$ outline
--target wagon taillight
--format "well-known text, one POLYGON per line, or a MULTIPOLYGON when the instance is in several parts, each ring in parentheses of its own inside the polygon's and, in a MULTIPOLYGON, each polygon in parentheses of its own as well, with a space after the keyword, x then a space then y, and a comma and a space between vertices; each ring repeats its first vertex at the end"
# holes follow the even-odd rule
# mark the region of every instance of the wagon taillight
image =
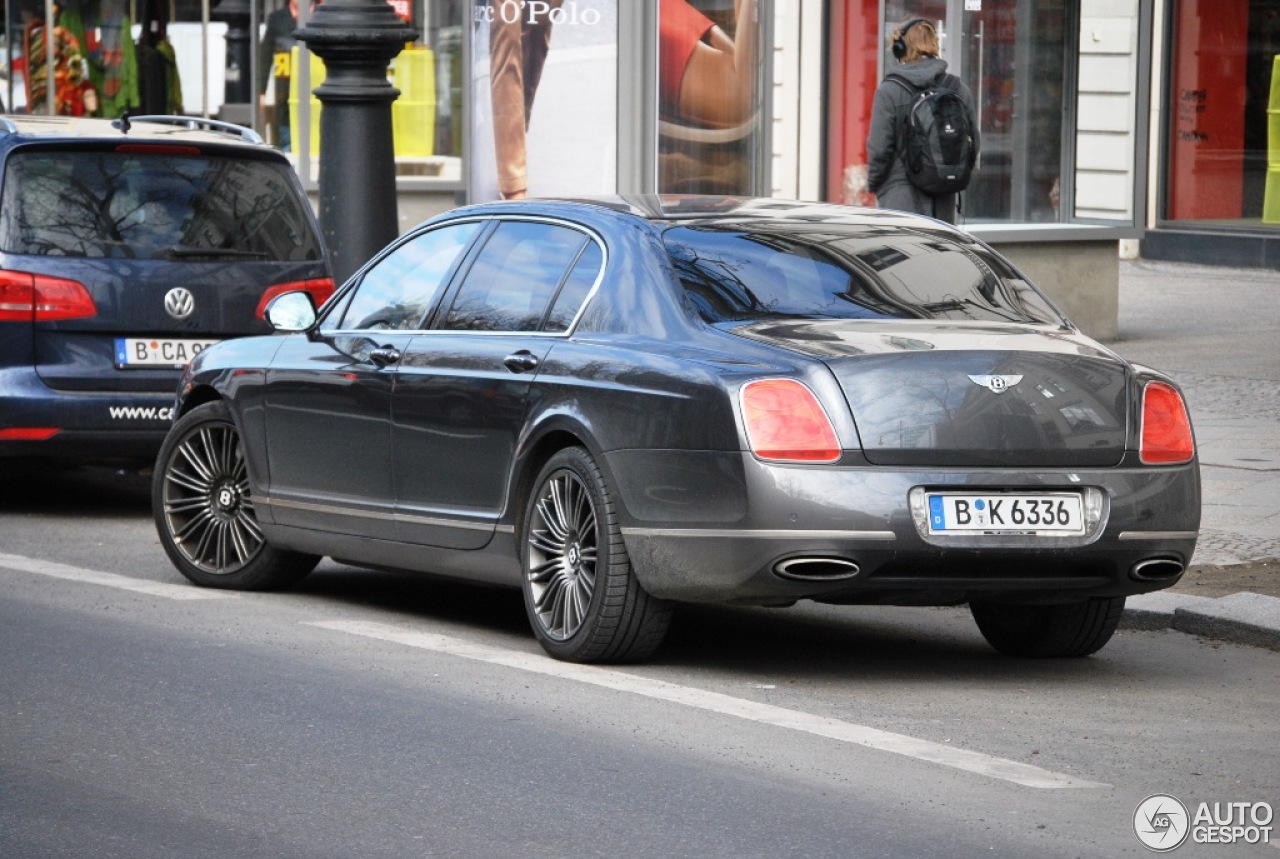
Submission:
POLYGON ((76 281, 15 271, 0 271, 0 321, 41 322, 87 318, 97 316, 97 307, 86 287, 76 281))

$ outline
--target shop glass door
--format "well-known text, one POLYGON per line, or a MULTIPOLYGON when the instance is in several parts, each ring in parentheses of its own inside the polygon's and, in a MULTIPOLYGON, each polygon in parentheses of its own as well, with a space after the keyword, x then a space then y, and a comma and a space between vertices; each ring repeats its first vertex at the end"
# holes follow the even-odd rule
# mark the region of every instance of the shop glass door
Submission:
MULTIPOLYGON (((980 161, 962 201, 962 219, 967 222, 1052 222, 1064 220, 1061 200, 1069 194, 1070 173, 1065 170, 1070 129, 1067 101, 1069 80, 1067 34, 1075 32, 1075 22, 1065 0, 885 0, 884 32, 886 36, 898 25, 915 17, 931 21, 939 33, 942 56, 950 72, 961 77, 974 94, 982 136, 980 161)), ((885 45, 884 72, 891 72, 895 61, 885 45)))

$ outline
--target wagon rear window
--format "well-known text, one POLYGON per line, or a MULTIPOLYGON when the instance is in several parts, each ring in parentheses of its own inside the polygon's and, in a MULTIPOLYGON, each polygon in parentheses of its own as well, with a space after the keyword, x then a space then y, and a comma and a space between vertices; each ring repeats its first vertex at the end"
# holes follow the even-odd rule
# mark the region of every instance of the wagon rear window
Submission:
POLYGON ((319 259, 322 251, 303 198, 295 192, 287 165, 264 160, 80 150, 31 150, 14 153, 7 162, 0 219, 0 249, 16 254, 145 259, 202 259, 238 257, 253 259, 297 261, 319 259))
POLYGON ((666 249, 678 273, 688 301, 708 323, 745 322, 769 319, 875 318, 942 319, 1060 324, 1061 318, 1044 299, 1001 260, 978 244, 963 244, 944 236, 861 225, 754 222, 673 227, 664 234, 666 249))

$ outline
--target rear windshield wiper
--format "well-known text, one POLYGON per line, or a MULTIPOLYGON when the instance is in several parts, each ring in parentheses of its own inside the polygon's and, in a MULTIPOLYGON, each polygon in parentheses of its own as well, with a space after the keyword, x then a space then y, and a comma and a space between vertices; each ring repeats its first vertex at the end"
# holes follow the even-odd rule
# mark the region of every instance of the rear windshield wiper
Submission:
POLYGON ((228 248, 203 248, 178 246, 165 249, 161 255, 170 258, 240 258, 269 259, 271 255, 265 252, 228 248))

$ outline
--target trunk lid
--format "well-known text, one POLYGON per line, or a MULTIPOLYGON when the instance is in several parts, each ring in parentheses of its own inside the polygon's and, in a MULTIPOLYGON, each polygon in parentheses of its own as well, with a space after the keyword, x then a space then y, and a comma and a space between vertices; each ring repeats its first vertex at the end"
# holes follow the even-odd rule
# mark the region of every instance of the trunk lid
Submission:
POLYGON ((820 358, 830 367, 845 395, 867 459, 874 464, 917 467, 1105 467, 1117 465, 1124 455, 1130 412, 1130 371, 1124 362, 1077 333, 1056 327, 1023 325, 830 320, 818 321, 763 322, 734 329, 735 334, 820 358))

